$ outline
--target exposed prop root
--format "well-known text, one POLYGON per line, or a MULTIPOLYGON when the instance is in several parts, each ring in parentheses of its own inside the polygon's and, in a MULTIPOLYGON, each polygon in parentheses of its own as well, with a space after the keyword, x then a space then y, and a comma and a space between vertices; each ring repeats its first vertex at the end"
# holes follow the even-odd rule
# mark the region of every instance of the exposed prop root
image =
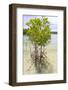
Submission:
POLYGON ((43 51, 45 50, 41 51, 41 53, 39 53, 39 50, 41 50, 36 48, 36 51, 33 51, 31 54, 32 61, 35 67, 37 73, 41 73, 46 72, 46 70, 49 68, 47 67, 51 64, 48 62, 47 52, 43 51))

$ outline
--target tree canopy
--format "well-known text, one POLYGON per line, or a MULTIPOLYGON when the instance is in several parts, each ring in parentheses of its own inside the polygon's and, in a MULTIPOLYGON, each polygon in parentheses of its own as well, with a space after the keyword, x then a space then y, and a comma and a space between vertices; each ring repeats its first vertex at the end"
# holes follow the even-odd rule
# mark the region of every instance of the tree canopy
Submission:
POLYGON ((47 44, 51 37, 51 33, 50 24, 47 17, 44 17, 40 18, 33 18, 29 20, 26 24, 26 26, 27 24, 29 28, 28 29, 26 33, 29 37, 29 39, 30 39, 32 43, 40 46, 45 46, 47 44))

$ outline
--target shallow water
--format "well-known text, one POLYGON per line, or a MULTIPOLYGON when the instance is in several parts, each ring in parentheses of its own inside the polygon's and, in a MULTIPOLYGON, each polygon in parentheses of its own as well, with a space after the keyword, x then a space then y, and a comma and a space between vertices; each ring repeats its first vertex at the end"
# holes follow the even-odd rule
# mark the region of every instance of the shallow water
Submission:
MULTIPOLYGON (((47 52, 48 62, 51 64, 49 65, 47 70, 46 71, 44 67, 44 72, 42 73, 53 73, 57 72, 57 34, 52 34, 51 36, 51 40, 49 44, 47 46, 47 52)), ((36 70, 33 62, 32 61, 31 57, 30 56, 30 55, 32 51, 33 50, 32 45, 27 36, 24 35, 24 41, 23 39, 24 45, 24 62, 23 60, 24 64, 23 67, 24 65, 23 70, 23 74, 36 74, 36 70)))

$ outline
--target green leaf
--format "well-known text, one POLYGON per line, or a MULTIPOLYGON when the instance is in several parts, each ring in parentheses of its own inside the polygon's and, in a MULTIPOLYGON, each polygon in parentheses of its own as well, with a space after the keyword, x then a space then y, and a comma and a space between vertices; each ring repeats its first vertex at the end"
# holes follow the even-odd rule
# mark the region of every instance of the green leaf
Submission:
POLYGON ((51 31, 48 19, 47 17, 42 17, 42 19, 38 18, 34 18, 29 20, 26 24, 28 27, 29 25, 29 28, 26 33, 29 37, 29 38, 31 41, 31 42, 36 44, 40 46, 42 46, 46 45, 51 38, 51 32, 49 31, 51 31))

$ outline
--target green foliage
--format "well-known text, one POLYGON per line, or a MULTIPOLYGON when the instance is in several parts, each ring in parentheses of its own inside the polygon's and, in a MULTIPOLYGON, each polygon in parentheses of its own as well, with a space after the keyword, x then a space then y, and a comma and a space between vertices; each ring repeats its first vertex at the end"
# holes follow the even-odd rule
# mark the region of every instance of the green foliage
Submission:
POLYGON ((33 43, 40 46, 43 46, 47 44, 51 37, 50 26, 49 22, 47 17, 42 17, 42 19, 38 18, 34 18, 29 20, 30 21, 25 24, 29 26, 29 27, 26 33, 29 37, 29 38, 31 41, 33 43))

